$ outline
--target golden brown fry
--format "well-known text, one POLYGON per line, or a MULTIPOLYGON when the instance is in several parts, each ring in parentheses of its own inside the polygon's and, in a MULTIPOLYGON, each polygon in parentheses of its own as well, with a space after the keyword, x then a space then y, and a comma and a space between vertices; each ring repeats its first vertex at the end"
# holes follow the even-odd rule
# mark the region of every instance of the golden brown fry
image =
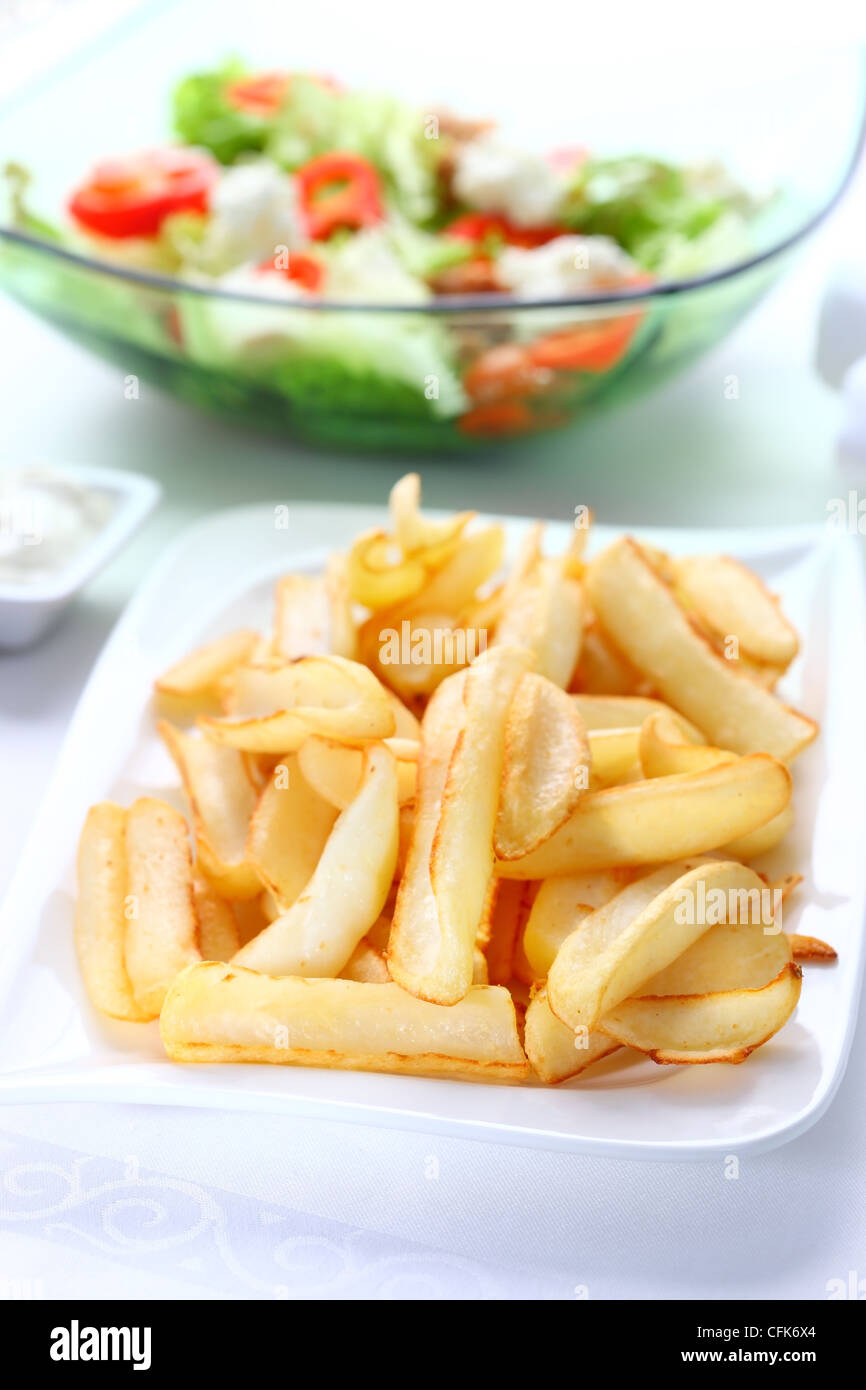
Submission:
POLYGON ((447 1009, 416 998, 394 985, 326 979, 277 978, 231 965, 204 963, 190 969, 177 979, 163 1008, 159 1028, 168 1054, 175 1061, 276 1063, 422 1074, 447 1074, 488 1081, 521 1080, 529 1069, 517 1036, 514 1006, 506 989, 486 986, 471 988, 460 1002, 447 1009))
POLYGON ((210 881, 202 874, 196 874, 193 883, 193 893, 195 913, 198 927, 198 948, 202 959, 208 961, 228 961, 236 954, 241 944, 237 920, 230 903, 218 895, 210 881))
POLYGON ((124 951, 126 967, 137 1004, 148 1017, 156 1017, 174 977, 188 965, 200 959, 197 943, 198 930, 192 892, 192 868, 186 823, 178 811, 155 798, 140 798, 127 811, 125 832, 128 906, 124 951))
POLYGON ((126 811, 109 801, 91 807, 82 831, 78 852, 78 894, 75 917, 75 944, 84 983, 92 1004, 103 1014, 130 1021, 143 1021, 156 1015, 137 1004, 126 967, 124 953, 128 896, 125 835, 126 811))

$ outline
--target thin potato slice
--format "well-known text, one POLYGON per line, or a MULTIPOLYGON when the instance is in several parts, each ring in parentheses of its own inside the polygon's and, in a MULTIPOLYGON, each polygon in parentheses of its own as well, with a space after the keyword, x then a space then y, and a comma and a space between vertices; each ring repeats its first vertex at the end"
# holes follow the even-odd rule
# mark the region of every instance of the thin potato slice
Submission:
POLYGON ((125 832, 127 811, 112 803, 103 801, 90 809, 81 834, 77 858, 78 892, 75 916, 75 945, 84 983, 92 1004, 103 1014, 128 1021, 143 1021, 155 1016, 136 1002, 125 962, 124 951, 128 898, 125 832))
POLYGON ((594 1063, 618 1050, 620 1045, 615 1039, 597 1031, 590 1032, 584 1031, 578 1036, 555 1016, 549 1006, 546 990, 542 988, 531 999, 526 1013, 524 1045, 527 1056, 534 1071, 545 1084, 557 1084, 579 1075, 594 1063))
POLYGON ((798 965, 792 962, 785 966, 774 980, 759 989, 742 989, 698 995, 647 996, 624 1001, 604 1016, 599 1027, 613 1039, 646 1053, 657 1063, 670 1064, 740 1063, 781 1028, 793 1013, 800 995, 802 973, 798 965))
POLYGON ((196 874, 193 883, 193 895, 195 912, 198 928, 198 947, 202 960, 229 962, 241 946, 237 920, 231 905, 215 891, 214 887, 204 874, 196 874))
POLYGON ((560 565, 553 560, 541 558, 507 595, 494 638, 495 644, 525 646, 533 652, 535 671, 564 689, 568 684, 577 664, 583 627, 583 606, 580 585, 565 576, 560 565))
POLYGON ((383 744, 373 744, 366 750, 363 780, 357 796, 336 822, 311 880, 295 904, 237 953, 235 963, 278 975, 333 977, 341 972, 361 939, 379 916, 385 904, 395 870, 398 842, 397 776, 394 757, 383 744))
POLYGON ((411 473, 403 476, 391 490, 389 504, 393 533, 405 555, 420 557, 428 568, 436 567, 445 561, 456 549, 461 534, 475 513, 467 512, 442 520, 423 517, 420 512, 421 482, 418 473, 411 473))
POLYGON ((305 778, 299 766, 299 755, 292 754, 277 766, 262 793, 250 822, 246 853, 260 880, 285 909, 293 904, 312 877, 336 820, 336 809, 316 791, 305 778))
POLYGON ((570 698, 550 680, 529 671, 519 681, 508 712, 505 733, 505 754, 494 838, 495 852, 500 859, 519 858, 542 844, 568 817, 589 785, 590 757, 588 740, 579 714, 570 698))
POLYGON ((756 754, 697 773, 642 781, 587 793, 567 822, 536 850, 517 861, 497 861, 497 872, 504 877, 535 879, 626 865, 647 864, 709 852, 764 824, 787 807, 791 792, 791 777, 786 767, 769 756, 756 754))
POLYGON ((636 542, 628 538, 616 542, 590 565, 586 582, 594 611, 610 637, 629 660, 644 673, 659 693, 699 727, 714 745, 742 754, 761 751, 784 760, 791 759, 816 737, 817 727, 812 720, 782 704, 772 693, 746 677, 715 651, 692 625, 670 586, 661 578, 636 542))
POLYGON ((497 987, 473 987, 459 1003, 448 1009, 417 999, 395 985, 326 979, 276 978, 238 967, 207 963, 187 971, 175 982, 161 1014, 160 1030, 167 1053, 174 1061, 199 1062, 225 1061, 304 1065, 423 1074, 447 1074, 488 1081, 523 1080, 529 1068, 518 1039, 514 1007, 507 990, 497 987))
POLYGON ((725 912, 735 893, 761 892, 762 882, 750 869, 730 861, 714 861, 691 866, 687 863, 668 865, 635 882, 583 920, 562 944, 548 974, 548 999, 553 1012, 571 1028, 595 1029, 604 1015, 677 958, 713 925, 709 912, 698 910, 700 901, 712 901, 709 894, 722 893, 725 912))
POLYGON ((254 630, 242 629, 218 638, 188 654, 157 678, 154 687, 157 694, 192 703, 206 703, 216 699, 220 681, 239 665, 248 660, 259 639, 259 635, 254 630))
POLYGON ((723 641, 732 636, 737 638, 741 654, 757 663, 785 669, 796 656, 799 644, 796 633, 782 613, 778 603, 758 577, 743 564, 725 555, 698 555, 674 559, 675 587, 689 608, 693 609, 718 640, 723 641))
MULTIPOLYGON (((447 774, 442 781, 440 757, 432 750, 432 775, 425 775, 429 736, 427 718, 422 726, 422 751, 419 772, 419 815, 410 857, 397 899, 389 951, 391 976, 405 989, 435 1003, 451 1004, 462 998, 472 981, 474 945, 484 910, 494 863, 493 834, 503 762, 507 713, 518 682, 531 660, 527 650, 502 646, 484 653, 461 677, 452 677, 439 688, 439 695, 455 680, 462 679, 463 720, 456 730, 447 774)), ((438 713, 433 722, 434 738, 446 748, 451 738, 441 730, 438 713)))
POLYGON ((427 579, 427 571, 420 559, 405 557, 394 540, 383 530, 372 530, 359 536, 350 550, 348 560, 348 577, 351 596, 354 601, 373 611, 389 608, 409 600, 421 591, 427 579))
POLYGON ((124 950, 125 962, 137 1004, 147 1017, 157 1017, 174 977, 188 965, 200 959, 197 943, 198 927, 193 900, 191 859, 186 822, 177 810, 154 798, 140 798, 127 811, 125 832, 128 907, 124 950))
POLYGON ((282 754, 296 751, 311 732, 350 742, 383 738, 394 734, 395 715, 381 684, 365 666, 336 656, 302 658, 295 662, 271 668, 244 666, 235 670, 226 698, 228 718, 205 717, 200 721, 205 731, 217 740, 250 752, 282 754))
POLYGON ((196 733, 186 732, 162 720, 157 726, 181 777, 192 814, 198 865, 223 897, 243 899, 258 896, 262 883, 246 855, 246 841, 249 823, 257 801, 257 793, 247 764, 239 751, 196 733))

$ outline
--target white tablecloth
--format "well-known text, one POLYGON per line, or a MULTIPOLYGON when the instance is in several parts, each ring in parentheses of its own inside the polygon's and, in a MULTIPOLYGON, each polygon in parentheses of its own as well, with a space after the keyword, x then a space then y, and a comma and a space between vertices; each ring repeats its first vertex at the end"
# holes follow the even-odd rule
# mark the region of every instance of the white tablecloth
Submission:
MULTIPOLYGON (((330 1123, 115 1105, 13 1107, 0 1110, 0 1296, 231 1298, 711 1298, 826 1297, 827 1281, 866 1277, 863 1192, 866 1185, 866 1025, 861 1025, 847 1076, 829 1113, 812 1131, 780 1151, 743 1161, 734 1180, 722 1164, 670 1165, 598 1160, 330 1123)), ((840 252, 863 238, 863 188, 800 265, 749 322, 686 378, 621 414, 592 420, 578 433, 534 444, 528 454, 430 464, 424 474, 430 503, 564 517, 584 501, 606 522, 744 523, 821 520, 843 485, 833 463, 839 401, 809 371, 820 288, 840 252), (739 398, 730 401, 723 388, 730 372, 739 377, 739 398)), ((78 693, 119 608, 170 537, 201 511, 238 502, 307 497, 378 500, 401 469, 400 461, 332 459, 203 418, 145 387, 138 402, 123 397, 123 370, 95 362, 8 303, 1 303, 0 340, 7 355, 0 378, 0 462, 5 465, 68 460, 137 468, 161 479, 166 499, 150 525, 92 586, 65 626, 34 652, 0 658, 0 887, 12 871, 78 693)))

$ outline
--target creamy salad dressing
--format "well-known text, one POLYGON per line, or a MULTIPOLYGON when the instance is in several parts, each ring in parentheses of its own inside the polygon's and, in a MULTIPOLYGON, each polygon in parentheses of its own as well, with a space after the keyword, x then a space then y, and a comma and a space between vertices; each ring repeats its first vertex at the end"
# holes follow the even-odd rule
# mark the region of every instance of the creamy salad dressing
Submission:
POLYGON ((117 497, 107 489, 83 485, 52 469, 35 468, 0 473, 0 584, 25 586, 38 584, 57 577, 75 561, 109 523, 116 511, 117 497))

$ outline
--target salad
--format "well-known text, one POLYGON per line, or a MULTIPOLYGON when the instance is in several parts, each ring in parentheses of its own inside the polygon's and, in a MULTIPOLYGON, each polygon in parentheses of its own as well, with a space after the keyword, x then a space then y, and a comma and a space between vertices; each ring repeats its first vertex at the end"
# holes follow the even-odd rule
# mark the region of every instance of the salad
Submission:
MULTIPOLYGON (((646 327, 646 307, 609 305, 609 294, 685 277, 745 254, 755 203, 719 166, 681 167, 644 155, 601 157, 578 146, 541 153, 509 146, 491 121, 463 119, 447 111, 422 112, 394 97, 347 89, 330 77, 308 73, 254 72, 233 61, 182 80, 173 94, 173 144, 97 162, 68 193, 64 226, 51 226, 29 210, 24 170, 7 167, 15 226, 93 260, 232 294, 181 296, 154 329, 165 339, 158 346, 213 370, 244 373, 303 408, 327 399, 355 411, 385 410, 452 420, 467 434, 517 433, 555 421, 563 401, 592 388, 637 350, 646 327), (506 333, 486 323, 412 312, 432 306, 465 306, 469 295, 475 309, 507 299, 517 308, 506 333), (389 314, 304 313, 325 305, 388 306, 389 314), (608 307, 564 314, 561 306, 607 296, 608 307), (521 305, 550 306, 548 313, 521 319, 521 305), (272 303, 296 307, 276 322, 272 303), (258 299, 269 302, 265 317, 254 308, 258 299)), ((104 311, 133 321, 146 302, 104 311)))

